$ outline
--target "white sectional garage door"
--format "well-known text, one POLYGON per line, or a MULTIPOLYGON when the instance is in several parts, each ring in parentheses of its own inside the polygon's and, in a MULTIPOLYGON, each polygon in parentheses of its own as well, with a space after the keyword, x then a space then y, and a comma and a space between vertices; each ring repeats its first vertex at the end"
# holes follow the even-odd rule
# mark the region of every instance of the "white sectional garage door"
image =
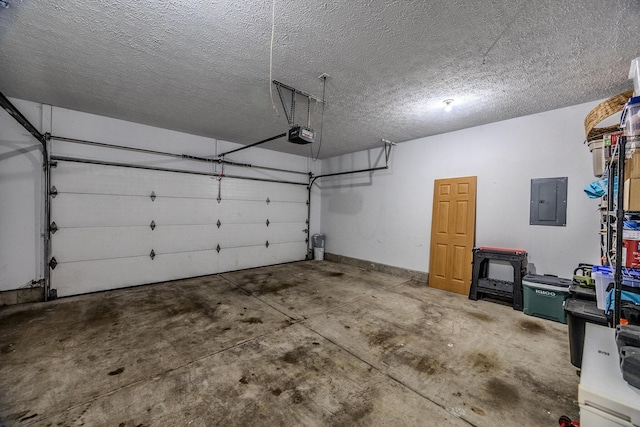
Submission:
POLYGON ((51 239, 51 256, 56 260, 51 272, 51 288, 57 290, 58 297, 170 280, 300 260, 306 257, 307 191, 306 186, 223 177, 220 181, 210 176, 60 161, 53 170, 51 182, 58 193, 51 200, 51 220, 57 228, 51 239))

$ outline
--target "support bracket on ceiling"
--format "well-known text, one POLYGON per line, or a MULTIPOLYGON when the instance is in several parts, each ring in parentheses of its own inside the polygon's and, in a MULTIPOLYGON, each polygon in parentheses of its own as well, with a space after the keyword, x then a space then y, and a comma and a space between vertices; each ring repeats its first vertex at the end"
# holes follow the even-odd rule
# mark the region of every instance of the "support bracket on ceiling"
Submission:
MULTIPOLYGON (((382 138, 384 154, 385 154, 385 165, 383 166, 373 167, 365 169, 353 170, 341 172, 323 174, 314 176, 310 178, 309 184, 307 188, 310 189, 313 185, 316 180, 320 178, 337 176, 351 174, 366 172, 372 172, 382 170, 389 169, 389 161, 391 153, 393 147, 397 145, 396 143, 386 139, 382 138)), ((309 200, 307 200, 307 204, 309 204, 309 200)))
POLYGON ((388 167, 388 164, 391 152, 393 146, 396 146, 396 143, 386 139, 383 138, 381 139, 384 145, 385 155, 386 164, 388 167))
POLYGON ((272 82, 276 87, 289 126, 295 126, 295 112, 296 96, 301 95, 307 99, 307 120, 306 125, 310 128, 310 108, 312 100, 325 105, 325 100, 306 92, 280 82, 276 80, 272 80, 272 82), (287 106, 281 90, 285 89, 291 92, 290 108, 287 108, 287 106))

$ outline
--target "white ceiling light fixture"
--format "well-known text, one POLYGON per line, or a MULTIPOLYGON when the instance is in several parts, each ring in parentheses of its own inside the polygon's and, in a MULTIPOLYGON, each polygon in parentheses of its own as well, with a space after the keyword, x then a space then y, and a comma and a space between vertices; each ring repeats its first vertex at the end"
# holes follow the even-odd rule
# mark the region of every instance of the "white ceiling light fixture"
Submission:
POLYGON ((455 101, 452 99, 447 99, 442 102, 445 104, 444 110, 447 112, 449 112, 452 110, 452 106, 451 104, 455 101))

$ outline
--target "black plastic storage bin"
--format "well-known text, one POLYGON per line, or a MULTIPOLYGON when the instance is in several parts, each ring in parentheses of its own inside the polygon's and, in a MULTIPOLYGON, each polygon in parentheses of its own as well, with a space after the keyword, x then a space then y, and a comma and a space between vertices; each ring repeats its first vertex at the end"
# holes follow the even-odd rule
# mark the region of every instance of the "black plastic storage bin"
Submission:
POLYGON ((569 286, 570 297, 572 298, 584 300, 595 301, 597 300, 595 287, 584 287, 574 283, 569 286))
POLYGON ((578 368, 581 368, 586 323, 592 323, 604 326, 608 326, 607 318, 603 311, 597 308, 597 302, 571 298, 566 300, 564 309, 567 315, 568 332, 569 336, 570 356, 572 365, 578 368))

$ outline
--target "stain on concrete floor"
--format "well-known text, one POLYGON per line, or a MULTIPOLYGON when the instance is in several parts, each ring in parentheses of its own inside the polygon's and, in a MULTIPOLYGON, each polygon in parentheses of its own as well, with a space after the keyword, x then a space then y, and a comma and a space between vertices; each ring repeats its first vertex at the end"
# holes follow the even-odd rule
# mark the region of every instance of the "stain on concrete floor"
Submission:
POLYGON ((520 320, 518 323, 519 327, 525 332, 529 334, 537 334, 545 332, 546 329, 540 324, 542 323, 524 319, 526 320, 520 320))
POLYGON ((510 425, 515 418, 522 425, 556 425, 560 414, 576 418, 577 376, 569 362, 566 325, 529 317, 506 306, 468 299, 380 273, 329 262, 302 262, 62 299, 52 302, 0 308, 0 421, 10 425, 114 425, 123 426, 184 425, 273 425, 294 426, 409 425, 476 426, 510 425))

